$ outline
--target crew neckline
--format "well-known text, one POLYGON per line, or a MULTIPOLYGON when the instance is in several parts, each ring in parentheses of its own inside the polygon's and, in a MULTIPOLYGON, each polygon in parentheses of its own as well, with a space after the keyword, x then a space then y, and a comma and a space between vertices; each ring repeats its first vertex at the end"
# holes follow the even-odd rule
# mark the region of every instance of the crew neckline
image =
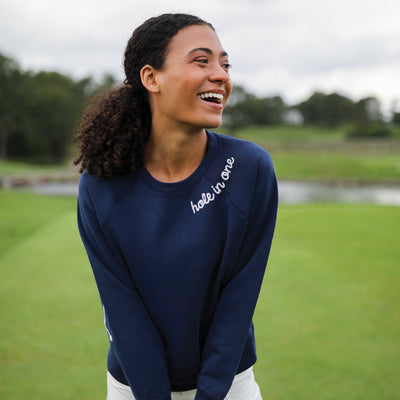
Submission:
POLYGON ((218 139, 216 133, 206 130, 207 136, 207 147, 205 155, 198 167, 193 173, 183 180, 176 182, 169 183, 160 181, 153 177, 143 165, 142 167, 142 178, 145 184, 153 190, 166 193, 182 191, 186 189, 199 181, 215 158, 218 151, 218 139))

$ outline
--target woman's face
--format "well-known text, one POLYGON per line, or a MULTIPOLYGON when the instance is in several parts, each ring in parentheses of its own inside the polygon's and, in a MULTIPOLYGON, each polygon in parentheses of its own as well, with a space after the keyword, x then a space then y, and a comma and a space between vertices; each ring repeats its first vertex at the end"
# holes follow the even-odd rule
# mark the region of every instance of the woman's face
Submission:
POLYGON ((197 128, 214 128, 220 125, 222 121, 222 112, 233 86, 229 75, 229 66, 228 55, 224 50, 215 32, 209 27, 205 25, 193 25, 179 31, 171 41, 168 48, 165 63, 162 69, 157 72, 157 82, 159 90, 153 109, 153 117, 163 117, 165 122, 197 128))

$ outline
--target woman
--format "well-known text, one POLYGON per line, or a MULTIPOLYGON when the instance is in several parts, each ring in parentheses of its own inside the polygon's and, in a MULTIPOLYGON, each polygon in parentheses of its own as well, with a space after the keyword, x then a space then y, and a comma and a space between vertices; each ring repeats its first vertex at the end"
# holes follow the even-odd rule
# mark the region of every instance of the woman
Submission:
POLYGON ((252 318, 263 277, 274 230, 277 205, 276 181, 270 157, 263 149, 251 143, 206 131, 221 124, 222 111, 232 88, 229 72, 229 60, 212 26, 199 18, 184 14, 165 14, 148 20, 135 30, 127 45, 124 63, 126 78, 124 85, 100 96, 84 115, 80 133, 81 153, 76 162, 82 164, 78 203, 78 220, 81 236, 91 263, 101 299, 110 345, 108 356, 108 399, 164 400, 177 399, 214 400, 260 400, 261 396, 252 371, 256 359, 252 318))

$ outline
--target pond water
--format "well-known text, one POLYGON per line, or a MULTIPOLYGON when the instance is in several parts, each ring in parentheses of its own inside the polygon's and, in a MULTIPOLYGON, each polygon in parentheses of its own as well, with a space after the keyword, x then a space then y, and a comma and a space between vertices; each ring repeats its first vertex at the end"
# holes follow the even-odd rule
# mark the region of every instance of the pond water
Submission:
MULTIPOLYGON (((280 204, 299 204, 317 202, 363 203, 400 206, 400 185, 395 186, 377 185, 366 185, 332 184, 308 182, 302 182, 280 181, 278 185, 279 187, 280 204)), ((36 184, 31 186, 31 190, 38 193, 50 195, 77 196, 78 192, 78 185, 75 183, 63 183, 59 184, 54 183, 50 184, 36 184)))
POLYGON ((334 184, 307 182, 296 182, 284 181, 279 183, 279 188, 280 202, 283 204, 298 204, 316 202, 331 202, 359 204, 363 203, 400 206, 400 186, 393 186, 365 184, 361 185, 339 184, 334 184))

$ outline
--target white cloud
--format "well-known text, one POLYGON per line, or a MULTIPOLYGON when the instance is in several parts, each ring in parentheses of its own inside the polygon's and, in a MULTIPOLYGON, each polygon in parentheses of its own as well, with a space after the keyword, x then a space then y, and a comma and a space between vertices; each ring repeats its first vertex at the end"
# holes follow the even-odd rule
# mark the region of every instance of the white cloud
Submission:
POLYGON ((122 79, 122 56, 125 45, 133 29, 150 16, 166 12, 190 12, 208 20, 215 26, 224 46, 229 53, 233 65, 232 76, 234 81, 242 84, 262 95, 281 94, 289 101, 299 101, 316 89, 342 92, 357 98, 371 94, 379 96, 386 105, 400 96, 400 87, 398 74, 400 61, 400 26, 397 19, 400 14, 400 2, 396 0, 338 0, 334 2, 323 2, 316 0, 221 0, 177 0, 144 2, 135 0, 115 0, 105 3, 92 0, 55 1, 51 0, 2 0, 0 7, 0 52, 13 57, 25 68, 38 69, 54 69, 80 77, 90 74, 98 76, 109 71, 122 79))

